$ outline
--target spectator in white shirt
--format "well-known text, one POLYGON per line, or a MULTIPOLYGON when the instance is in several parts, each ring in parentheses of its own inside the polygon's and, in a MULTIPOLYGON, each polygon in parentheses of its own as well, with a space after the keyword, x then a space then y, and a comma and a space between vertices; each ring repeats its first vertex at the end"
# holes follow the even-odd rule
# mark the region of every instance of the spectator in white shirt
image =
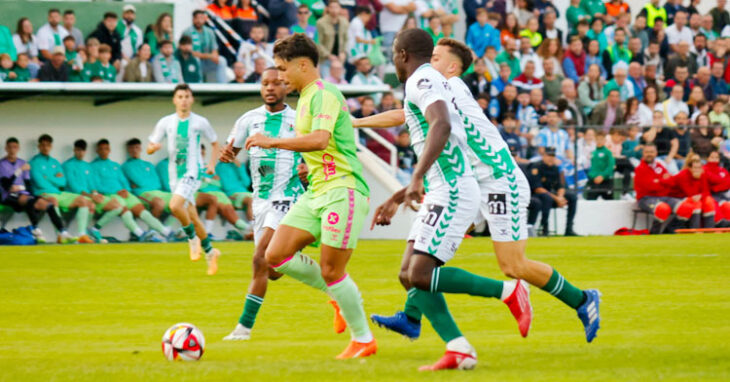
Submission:
POLYGON ((48 22, 39 29, 37 33, 38 47, 41 57, 45 60, 50 60, 53 56, 52 51, 56 48, 64 49, 63 39, 70 33, 62 26, 60 25, 61 19, 61 15, 59 10, 54 8, 48 11, 48 22))
POLYGON ((324 79, 327 81, 334 84, 338 85, 345 84, 349 84, 345 78, 345 72, 344 68, 343 63, 338 60, 340 59, 334 59, 330 61, 330 70, 329 75, 324 79))
POLYGON ((689 109, 686 103, 682 101, 683 97, 684 89, 682 85, 674 85, 670 94, 670 98, 665 101, 661 104, 661 110, 663 114, 665 123, 668 126, 672 127, 676 126, 675 118, 678 113, 683 112, 687 115, 689 115, 689 109))
POLYGON ((677 45, 680 41, 685 41, 691 46, 693 37, 692 32, 686 25, 687 19, 687 15, 684 11, 680 11, 676 13, 674 23, 666 29, 666 34, 668 42, 672 50, 676 51, 677 45))
POLYGON ((29 60, 28 68, 31 78, 36 78, 41 64, 38 56, 39 54, 36 37, 33 33, 33 27, 31 22, 28 18, 24 17, 18 20, 16 34, 13 35, 13 41, 17 54, 26 54, 29 60))
POLYGON ((122 57, 127 60, 129 60, 135 56, 144 39, 142 30, 135 24, 136 14, 136 8, 130 4, 124 5, 122 17, 117 27, 117 31, 120 35, 121 39, 121 47, 122 57))
POLYGON ((243 42, 240 46, 237 55, 237 61, 243 62, 247 70, 246 77, 253 73, 255 65, 254 60, 255 57, 260 57, 264 59, 269 67, 274 65, 273 56, 273 44, 267 43, 267 38, 269 34, 268 25, 261 23, 253 25, 249 33, 249 40, 243 42))
MULTIPOLYGON (((355 62, 356 72, 350 82, 353 85, 382 85, 383 83, 373 72, 369 58, 363 57, 355 62)), ((381 93, 374 93, 370 95, 374 100, 376 104, 380 104, 382 95, 381 93)))
POLYGON ((392 45, 396 35, 404 25, 409 13, 416 11, 417 7, 413 0, 381 0, 385 8, 379 13, 380 29, 383 35, 383 40, 382 44, 385 50, 388 61, 392 61, 392 45))
POLYGON ((369 21, 372 16, 372 11, 367 7, 356 7, 356 16, 350 22, 348 30, 348 40, 346 46, 349 63, 354 64, 361 57, 367 56, 375 41, 370 31, 367 30, 365 26, 369 21))

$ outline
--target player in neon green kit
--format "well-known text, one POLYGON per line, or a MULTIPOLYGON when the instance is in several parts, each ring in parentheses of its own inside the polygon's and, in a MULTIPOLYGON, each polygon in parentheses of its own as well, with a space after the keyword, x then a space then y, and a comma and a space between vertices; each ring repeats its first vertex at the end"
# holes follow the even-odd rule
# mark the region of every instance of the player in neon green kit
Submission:
POLYGON ((172 197, 172 193, 162 190, 162 184, 153 164, 140 158, 142 150, 141 141, 137 138, 132 138, 127 143, 127 151, 130 158, 122 164, 122 169, 125 176, 129 182, 132 188, 132 192, 140 199, 155 217, 159 219, 163 212, 169 212, 169 203, 172 197))
POLYGON ((358 288, 346 272, 345 268, 355 246, 361 229, 369 209, 369 189, 362 175, 362 167, 357 158, 354 134, 344 97, 335 86, 323 81, 316 66, 319 60, 317 48, 312 40, 301 34, 295 34, 277 42, 274 48, 274 57, 280 80, 286 84, 289 91, 297 90, 300 94, 295 125, 297 138, 273 138, 257 133, 247 138, 244 148, 259 147, 264 149, 273 148, 301 152, 309 170, 309 188, 291 208, 276 230, 265 254, 268 264, 277 271, 330 294, 339 305, 341 313, 353 333, 349 346, 336 358, 341 359, 364 357, 375 354, 377 346, 368 326, 358 288), (321 266, 298 251, 315 242, 320 242, 321 266))

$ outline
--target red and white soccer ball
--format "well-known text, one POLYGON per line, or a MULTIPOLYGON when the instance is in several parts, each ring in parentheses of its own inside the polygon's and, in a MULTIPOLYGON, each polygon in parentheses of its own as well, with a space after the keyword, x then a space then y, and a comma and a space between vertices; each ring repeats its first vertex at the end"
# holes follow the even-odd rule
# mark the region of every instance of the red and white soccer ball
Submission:
POLYGON ((188 323, 178 323, 169 328, 162 337, 162 348, 164 356, 170 361, 174 360, 195 361, 199 360, 202 356, 204 351, 205 340, 201 331, 193 325, 188 323))

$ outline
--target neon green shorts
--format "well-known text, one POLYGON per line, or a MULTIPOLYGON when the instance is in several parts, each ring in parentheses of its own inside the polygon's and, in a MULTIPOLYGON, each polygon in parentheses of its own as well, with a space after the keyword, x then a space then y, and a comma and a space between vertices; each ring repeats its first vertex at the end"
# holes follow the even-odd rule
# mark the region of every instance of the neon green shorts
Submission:
POLYGON ((135 195, 131 192, 128 192, 128 196, 129 197, 125 198, 122 197, 117 194, 105 195, 106 196, 114 197, 115 196, 119 197, 122 204, 122 206, 124 206, 130 209, 139 204, 143 204, 141 200, 135 195))
POLYGON ((82 195, 68 192, 62 191, 59 193, 46 193, 42 195, 45 198, 51 198, 55 199, 58 203, 59 208, 63 210, 69 210, 74 201, 82 195))
POLYGON ((280 224, 297 228, 311 233, 321 244, 340 249, 351 249, 355 248, 362 228, 369 211, 369 198, 353 189, 341 187, 333 189, 318 197, 313 197, 311 192, 305 192, 291 208, 280 224))
POLYGON ((158 190, 150 190, 152 191, 147 191, 141 194, 139 197, 145 206, 146 208, 150 208, 150 203, 153 199, 158 198, 162 199, 165 204, 165 211, 169 212, 169 207, 170 201, 172 197, 172 193, 164 191, 158 190))
POLYGON ((244 210, 246 206, 244 204, 244 200, 248 198, 252 198, 253 197, 253 193, 249 192, 239 192, 229 195, 228 195, 233 204, 234 208, 240 210, 244 210))
POLYGON ((201 193, 207 194, 213 196, 217 199, 217 203, 221 205, 232 205, 232 201, 230 200, 226 194, 220 191, 211 191, 209 192, 203 192, 201 193))
MULTIPOLYGON (((114 194, 115 195, 101 195, 105 198, 104 199, 101 203, 97 204, 95 204, 95 212, 98 214, 102 213, 107 204, 111 202, 113 200, 117 200, 119 203, 121 208, 125 206, 125 202, 123 198, 118 195, 114 194)), ((93 202, 92 198, 87 196, 86 199, 87 199, 93 202)))

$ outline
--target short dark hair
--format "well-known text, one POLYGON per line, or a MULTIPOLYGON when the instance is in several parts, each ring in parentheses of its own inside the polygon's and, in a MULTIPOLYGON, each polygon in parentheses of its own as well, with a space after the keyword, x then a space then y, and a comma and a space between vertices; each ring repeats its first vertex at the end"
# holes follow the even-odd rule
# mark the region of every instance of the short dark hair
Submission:
POLYGON ((657 149, 656 143, 652 142, 645 142, 647 143, 643 143, 643 145, 645 148, 648 147, 655 147, 653 148, 657 149))
POLYGON ((303 9, 304 8, 308 10, 309 10, 309 6, 305 4, 301 3, 297 8, 299 10, 303 9))
POLYGON ((111 18, 116 19, 118 18, 117 14, 114 12, 105 12, 103 18, 106 19, 111 18))
POLYGON ((131 138, 126 142, 126 146, 128 147, 134 145, 141 145, 141 140, 137 138, 131 138))
POLYGON ((176 85, 176 86, 173 91, 173 96, 179 91, 187 91, 191 93, 192 95, 192 90, 189 86, 188 84, 183 83, 176 85))
POLYGON ((6 141, 6 145, 12 143, 14 143, 19 144, 19 140, 15 137, 9 137, 6 141))
POLYGON ((74 148, 78 148, 82 150, 86 150, 87 148, 87 142, 83 139, 79 139, 74 142, 74 148))
POLYGON ((694 36, 693 41, 697 40, 696 39, 701 37, 707 39, 706 35, 704 33, 700 32, 699 32, 694 36))
POLYGON ((318 65, 319 59, 319 53, 316 45, 310 38, 305 35, 300 33, 296 33, 276 42, 273 49, 274 56, 286 61, 290 61, 296 58, 304 57, 309 59, 315 67, 318 65))
POLYGON ((53 143, 53 138, 48 134, 42 134, 38 139, 38 143, 49 142, 49 143, 53 143))
POLYGON ((654 23, 659 22, 664 23, 664 19, 660 16, 658 16, 654 18, 654 23))
POLYGON ((619 93, 620 95, 620 93, 619 89, 613 88, 615 89, 610 89, 608 92, 609 95, 614 92, 619 93))
POLYGON ((431 58, 434 46, 433 40, 427 32, 422 29, 414 28, 401 31, 396 37, 396 43, 397 41, 396 49, 397 51, 404 50, 410 55, 414 57, 429 60, 431 58))
POLYGON ((69 40, 71 40, 75 42, 75 38, 71 35, 67 35, 67 36, 63 38, 63 42, 65 42, 69 40))
POLYGON ((188 45, 192 44, 192 40, 191 36, 187 35, 182 35, 179 40, 179 45, 188 45))
POLYGON ((374 104, 374 100, 372 96, 367 95, 362 97, 361 104, 368 100, 373 102, 374 104))
POLYGON ((438 41, 437 45, 442 46, 448 47, 451 54, 455 56, 460 60, 461 64, 461 73, 465 72, 471 65, 473 61, 473 56, 470 48, 463 43, 457 40, 450 38, 443 38, 438 41))
POLYGON ((193 18, 197 16, 198 15, 203 14, 204 16, 205 12, 206 11, 200 10, 199 9, 194 11, 193 12, 192 14, 193 18))
POLYGON ((75 15, 75 12, 71 9, 67 9, 69 10, 65 10, 63 14, 64 16, 67 15, 75 15))
POLYGON ((59 13, 60 15, 60 10, 57 8, 52 8, 50 9, 49 9, 47 14, 49 15, 53 13, 59 13))
POLYGON ((166 45, 172 45, 172 42, 169 40, 161 40, 158 44, 158 45, 160 48, 166 45))
POLYGON ((517 119, 514 113, 512 112, 506 112, 503 117, 503 121, 508 119, 510 120, 514 120, 516 121, 517 119))
POLYGON ((96 145, 97 147, 103 145, 109 145, 110 143, 108 139, 104 138, 103 138, 99 140, 96 145))
POLYGON ((363 13, 370 14, 372 14, 372 10, 368 7, 362 6, 357 6, 355 9, 355 15, 359 15, 363 13))

